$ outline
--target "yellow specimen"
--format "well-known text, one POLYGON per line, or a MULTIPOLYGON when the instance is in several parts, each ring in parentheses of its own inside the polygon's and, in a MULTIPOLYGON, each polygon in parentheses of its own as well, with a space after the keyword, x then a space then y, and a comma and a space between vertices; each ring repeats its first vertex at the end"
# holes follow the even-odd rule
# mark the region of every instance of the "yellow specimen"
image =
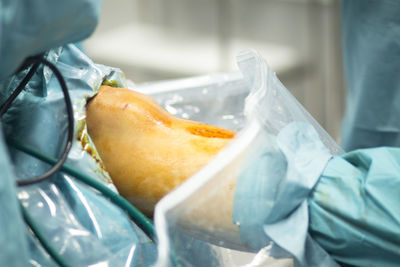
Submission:
POLYGON ((201 168, 215 156, 234 136, 235 132, 207 124, 176 118, 164 110, 150 97, 127 89, 102 86, 97 95, 88 101, 87 106, 86 120, 88 132, 104 164, 119 192, 123 196, 148 216, 153 214, 155 204, 165 195, 201 168))

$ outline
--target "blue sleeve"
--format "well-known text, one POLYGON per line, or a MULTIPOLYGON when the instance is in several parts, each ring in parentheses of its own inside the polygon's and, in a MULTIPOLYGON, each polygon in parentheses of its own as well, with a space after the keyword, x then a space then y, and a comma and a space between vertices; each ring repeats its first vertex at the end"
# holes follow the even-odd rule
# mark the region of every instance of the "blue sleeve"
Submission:
POLYGON ((310 219, 309 230, 312 236, 334 259, 343 264, 359 266, 398 266, 400 259, 400 149, 394 148, 375 148, 355 151, 333 159, 329 161, 309 200, 310 219))
POLYGON ((101 6, 101 0, 37 0, 33 1, 25 0, 1 0, 0 5, 0 80, 14 73, 26 57, 35 55, 65 44, 82 40, 90 35, 94 30, 96 26, 101 6))
POLYGON ((342 146, 347 151, 363 148, 383 146, 400 146, 400 76, 397 72, 400 68, 400 1, 392 0, 344 0, 342 7, 342 25, 344 64, 348 89, 346 111, 342 126, 342 146))

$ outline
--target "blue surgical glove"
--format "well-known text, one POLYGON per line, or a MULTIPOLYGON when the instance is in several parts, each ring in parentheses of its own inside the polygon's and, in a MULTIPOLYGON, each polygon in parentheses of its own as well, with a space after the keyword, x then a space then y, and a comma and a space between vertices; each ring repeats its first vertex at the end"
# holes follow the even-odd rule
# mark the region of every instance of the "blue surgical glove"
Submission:
POLYGON ((329 151, 321 141, 318 134, 310 124, 301 122, 292 122, 283 128, 276 137, 265 137, 258 150, 254 151, 253 156, 249 158, 249 162, 243 168, 236 185, 233 218, 240 226, 240 236, 243 242, 256 251, 268 245, 271 241, 281 249, 273 248, 270 255, 278 258, 283 257, 292 257, 295 261, 295 266, 327 266, 332 267, 337 265, 328 255, 308 234, 308 208, 307 199, 310 192, 317 182, 331 155, 329 151))
POLYGON ((37 0, 33 1, 25 0, 0 0, 0 57, 1 61, 0 68, 0 80, 14 73, 26 58, 65 44, 79 41, 88 37, 94 30, 97 23, 102 0, 37 0))

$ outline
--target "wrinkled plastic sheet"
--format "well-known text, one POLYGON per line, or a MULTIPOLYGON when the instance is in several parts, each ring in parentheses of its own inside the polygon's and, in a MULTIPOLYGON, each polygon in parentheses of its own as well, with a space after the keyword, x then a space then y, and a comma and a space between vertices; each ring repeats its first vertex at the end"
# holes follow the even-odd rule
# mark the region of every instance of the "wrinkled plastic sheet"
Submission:
MULTIPOLYGON (((50 179, 37 184, 16 188, 16 194, 20 202, 38 227, 52 245, 56 252, 72 266, 149 266, 155 261, 157 254, 155 245, 128 217, 124 212, 95 190, 77 181, 69 175, 59 172, 50 179)), ((25 89, 18 97, 3 118, 4 133, 7 138, 12 138, 25 145, 29 145, 44 153, 57 158, 65 146, 68 124, 63 95, 57 80, 48 68, 41 66, 25 89)), ((107 173, 104 169, 95 150, 90 143, 90 139, 87 135, 84 122, 86 98, 92 96, 104 81, 122 87, 126 86, 124 76, 119 70, 95 64, 73 44, 48 52, 47 59, 54 63, 61 72, 68 86, 74 110, 75 129, 73 146, 67 160, 74 168, 101 181, 110 188, 115 190, 107 173)), ((13 166, 13 179, 26 179, 43 173, 51 167, 9 146, 9 153, 13 166)), ((57 266, 25 225, 17 229, 26 235, 29 263, 34 266, 57 266)), ((12 92, 27 71, 2 82, 0 99, 2 103, 12 92)))

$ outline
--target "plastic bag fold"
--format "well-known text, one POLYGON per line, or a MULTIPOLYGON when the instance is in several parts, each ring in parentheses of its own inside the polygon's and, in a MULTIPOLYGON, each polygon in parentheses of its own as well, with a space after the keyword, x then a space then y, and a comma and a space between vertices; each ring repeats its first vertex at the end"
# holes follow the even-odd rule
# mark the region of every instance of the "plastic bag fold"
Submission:
MULTIPOLYGON (((232 142, 225 148, 208 164, 178 188, 159 202, 156 208, 155 221, 160 241, 157 266, 165 266, 173 264, 170 254, 174 252, 175 260, 196 266, 196 262, 192 261, 190 256, 197 247, 179 245, 181 234, 209 244, 219 254, 219 262, 212 261, 208 262, 209 266, 224 266, 254 263, 256 254, 260 255, 269 247, 265 261, 271 258, 280 259, 288 259, 296 266, 314 266, 322 262, 327 266, 338 266, 333 260, 308 234, 308 211, 307 198, 331 156, 339 154, 343 151, 281 83, 265 62, 256 52, 249 50, 238 55, 239 74, 225 75, 229 82, 216 79, 202 86, 182 86, 178 81, 176 89, 169 84, 168 93, 161 94, 159 90, 154 92, 166 106, 171 101, 170 97, 181 89, 188 94, 192 92, 191 98, 198 102, 203 100, 202 89, 208 92, 215 90, 219 94, 233 101, 220 103, 218 98, 198 106, 208 106, 207 111, 212 110, 212 118, 207 115, 199 120, 233 129, 240 130, 232 142), (228 124, 223 118, 226 113, 232 114, 232 118, 240 118, 241 125, 228 124), (235 103, 244 103, 239 111, 235 103)), ((207 261, 208 256, 204 255, 203 260, 207 261)), ((178 116, 187 114, 177 112, 178 116)))

